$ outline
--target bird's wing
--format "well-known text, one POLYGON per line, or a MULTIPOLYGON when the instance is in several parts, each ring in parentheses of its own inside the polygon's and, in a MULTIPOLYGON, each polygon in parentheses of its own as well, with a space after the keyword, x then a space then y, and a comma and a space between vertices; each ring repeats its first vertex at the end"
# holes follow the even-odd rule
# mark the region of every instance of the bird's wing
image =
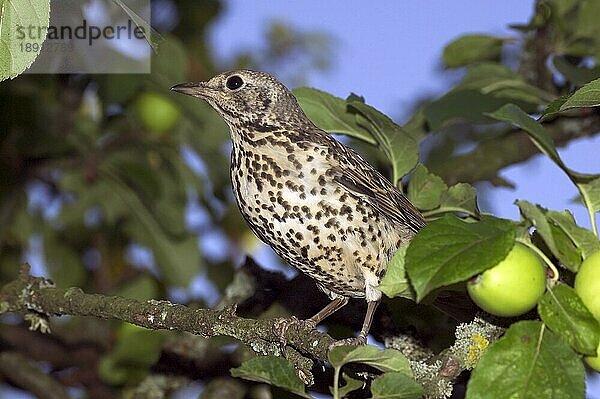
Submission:
POLYGON ((402 227, 408 227, 415 233, 426 225, 422 216, 419 212, 408 200, 403 194, 378 172, 374 173, 365 173, 365 170, 355 169, 343 169, 339 168, 334 175, 334 180, 352 194, 363 198, 381 214, 393 223, 402 227))
POLYGON ((380 213, 393 223, 401 227, 408 227, 415 233, 425 226, 425 221, 420 213, 405 196, 402 192, 358 154, 342 144, 334 140, 333 145, 337 147, 336 152, 341 155, 338 159, 337 165, 333 165, 331 172, 334 180, 351 194, 363 198, 380 213))

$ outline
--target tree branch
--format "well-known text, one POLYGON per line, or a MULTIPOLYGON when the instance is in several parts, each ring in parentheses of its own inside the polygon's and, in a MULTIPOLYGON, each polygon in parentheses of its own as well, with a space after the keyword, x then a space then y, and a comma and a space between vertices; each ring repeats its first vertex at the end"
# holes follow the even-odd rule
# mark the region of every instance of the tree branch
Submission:
POLYGON ((325 360, 329 346, 335 341, 328 335, 309 328, 303 323, 291 324, 282 338, 281 333, 281 320, 254 320, 236 316, 236 306, 233 305, 220 310, 196 309, 166 301, 151 300, 141 301, 119 297, 112 297, 96 294, 87 294, 78 288, 59 289, 50 280, 29 276, 29 265, 23 265, 18 278, 0 289, 0 314, 9 311, 21 313, 32 321, 32 328, 48 328, 44 317, 65 315, 78 316, 90 316, 103 319, 117 319, 150 329, 162 329, 184 331, 207 338, 220 335, 225 335, 238 339, 258 353, 265 354, 281 355, 281 341, 284 340, 286 345, 298 352, 316 359, 325 360))
MULTIPOLYGON (((480 142, 478 146, 471 152, 438 160, 432 160, 426 164, 430 170, 443 178, 446 183, 453 184, 460 182, 474 183, 480 181, 489 181, 495 185, 511 185, 498 175, 501 169, 510 165, 523 162, 540 153, 536 146, 531 142, 526 133, 520 130, 515 130, 505 135, 480 142)), ((600 132, 600 116, 588 109, 583 111, 588 114, 580 118, 562 117, 545 125, 557 147, 563 147, 571 141, 578 138, 592 136, 600 132)))

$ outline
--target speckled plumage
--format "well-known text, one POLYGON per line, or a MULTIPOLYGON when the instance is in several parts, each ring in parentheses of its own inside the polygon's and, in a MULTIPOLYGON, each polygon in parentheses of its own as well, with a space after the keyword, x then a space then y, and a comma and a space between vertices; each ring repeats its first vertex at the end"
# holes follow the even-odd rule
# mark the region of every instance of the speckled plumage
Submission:
POLYGON ((411 239, 425 223, 421 215, 397 188, 355 152, 315 126, 305 115, 291 92, 272 76, 261 72, 239 70, 222 73, 207 82, 187 83, 175 86, 173 90, 205 99, 224 119, 230 127, 233 146, 231 158, 231 176, 234 194, 241 212, 254 233, 288 263, 314 279, 322 290, 334 301, 311 319, 315 324, 346 304, 348 297, 365 298, 370 305, 359 339, 364 343, 376 305, 382 296, 377 287, 390 259, 400 244, 411 239))

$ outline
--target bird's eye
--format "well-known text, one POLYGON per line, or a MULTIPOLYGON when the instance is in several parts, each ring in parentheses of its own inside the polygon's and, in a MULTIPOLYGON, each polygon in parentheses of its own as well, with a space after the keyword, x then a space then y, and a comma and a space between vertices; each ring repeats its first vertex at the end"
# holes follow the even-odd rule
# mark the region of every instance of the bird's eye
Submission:
POLYGON ((237 89, 242 86, 244 82, 243 81, 241 77, 237 75, 233 75, 226 80, 226 87, 231 90, 233 90, 237 89))

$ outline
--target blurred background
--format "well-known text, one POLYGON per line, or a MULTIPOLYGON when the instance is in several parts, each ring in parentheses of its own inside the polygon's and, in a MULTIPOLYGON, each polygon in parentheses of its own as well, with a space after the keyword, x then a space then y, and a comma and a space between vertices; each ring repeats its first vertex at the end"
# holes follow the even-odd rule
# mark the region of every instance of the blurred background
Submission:
MULTIPOLYGON (((152 26, 163 36, 149 74, 82 75, 23 75, 0 84, 0 284, 14 279, 22 261, 30 262, 33 274, 51 277, 61 287, 78 286, 87 291, 138 298, 165 298, 203 308, 227 302, 226 289, 240 270, 282 272, 288 280, 263 282, 261 294, 240 308, 248 317, 294 314, 308 317, 325 299, 310 301, 317 294, 307 281, 285 265, 247 229, 233 201, 228 176, 228 128, 205 103, 169 92, 172 84, 207 79, 224 70, 249 67, 273 73, 290 87, 311 86, 343 98, 354 92, 407 129, 422 132, 421 160, 448 183, 465 182, 476 185, 481 210, 504 218, 519 219, 515 199, 525 199, 552 209, 571 209, 580 225, 590 227, 585 209, 576 201, 577 191, 555 165, 526 142, 481 115, 514 101, 530 112, 539 112, 552 98, 570 92, 582 79, 600 77, 595 61, 600 45, 592 40, 578 41, 581 33, 576 30, 590 10, 566 1, 430 1, 354 1, 280 1, 206 0, 198 1, 152 0, 152 26), (466 33, 497 36, 496 47, 487 54, 464 60, 453 59, 443 48, 466 33), (524 83, 519 89, 474 94, 463 85, 477 73, 493 79, 495 73, 524 83), (276 293, 284 287, 291 288, 287 301, 276 293), (248 253, 259 266, 246 259, 248 253)), ((165 334, 148 332, 118 323, 64 318, 55 321, 53 339, 28 332, 19 318, 2 316, 0 349, 20 350, 42 364, 78 397, 116 397, 121 390, 134 389, 149 373, 172 368, 189 354, 165 334), (55 349, 36 353, 37 346, 55 349), (130 352, 138 344, 143 350, 130 352)), ((551 121, 565 164, 581 172, 600 172, 600 124, 594 110, 551 121)), ((177 397, 195 397, 225 375, 243 356, 227 339, 185 364, 177 397)), ((397 315, 400 324, 420 331, 442 349, 449 336, 432 337, 439 325, 452 326, 449 320, 432 324, 397 315)), ((340 136, 385 173, 390 173, 383 155, 373 146, 340 136)), ((26 397, 23 392, 6 384, 1 397, 26 397)), ((597 377, 590 379, 588 398, 599 398, 597 377)), ((585 24, 588 36, 600 34, 585 24)))

